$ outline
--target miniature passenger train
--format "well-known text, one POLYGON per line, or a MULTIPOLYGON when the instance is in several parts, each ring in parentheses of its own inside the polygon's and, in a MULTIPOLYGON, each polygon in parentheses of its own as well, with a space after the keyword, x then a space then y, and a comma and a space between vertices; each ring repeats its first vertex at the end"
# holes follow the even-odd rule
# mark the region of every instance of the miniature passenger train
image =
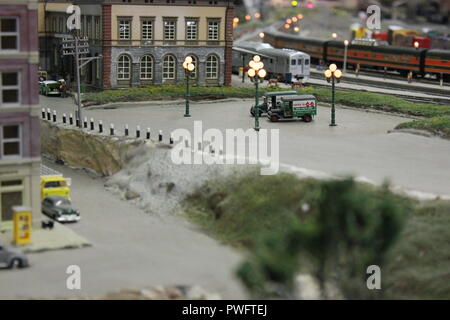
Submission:
POLYGON ((254 55, 259 55, 262 59, 265 68, 267 72, 267 78, 272 79, 272 78, 289 83, 296 81, 306 83, 310 77, 310 56, 303 52, 290 49, 275 49, 269 43, 246 42, 244 43, 236 43, 233 48, 233 72, 238 73, 239 69, 243 68, 244 72, 248 66, 248 62, 252 59, 254 55))
MULTIPOLYGON (((404 47, 383 45, 381 46, 372 46, 351 44, 348 46, 347 61, 347 65, 351 68, 359 64, 360 68, 368 68, 392 71, 393 70, 405 75, 411 71, 416 75, 424 76, 427 74, 437 76, 437 79, 441 79, 441 75, 444 81, 450 82, 450 51, 437 49, 419 49, 404 47)), ((343 41, 329 40, 323 40, 304 38, 276 31, 265 32, 264 40, 276 48, 285 48, 299 50, 308 53, 311 57, 312 62, 317 63, 334 63, 342 65, 344 60, 345 48, 343 41)))

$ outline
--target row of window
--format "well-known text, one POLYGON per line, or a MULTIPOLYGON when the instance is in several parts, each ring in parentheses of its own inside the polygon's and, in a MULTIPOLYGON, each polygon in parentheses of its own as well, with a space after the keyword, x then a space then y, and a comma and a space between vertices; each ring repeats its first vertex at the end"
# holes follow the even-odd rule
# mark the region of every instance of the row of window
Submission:
MULTIPOLYGON (((81 36, 86 36, 92 39, 101 39, 101 25, 100 16, 83 15, 80 20, 81 24, 81 36)), ((53 16, 47 20, 47 32, 65 34, 69 33, 66 22, 67 20, 66 16, 53 16)))
MULTIPOLYGON (((163 58, 162 71, 162 76, 163 80, 172 80, 176 79, 177 60, 176 60, 175 56, 169 54, 163 58)), ((152 80, 154 76, 154 58, 150 55, 144 55, 140 60, 140 80, 152 80)), ((119 55, 117 67, 117 74, 118 80, 131 80, 131 58, 127 55, 119 55)), ((209 55, 206 59, 206 64, 205 75, 206 79, 219 79, 220 59, 215 55, 209 55)), ((198 75, 198 58, 192 55, 193 63, 196 67, 194 71, 191 75, 192 79, 196 79, 198 75)))
MULTIPOLYGON (((189 41, 194 41, 198 40, 200 18, 185 18, 185 39, 189 41)), ((118 20, 118 32, 119 40, 132 40, 131 36, 132 34, 132 17, 120 17, 118 20)), ((177 18, 163 18, 163 40, 167 40, 169 41, 177 39, 177 18)), ((155 18, 145 18, 141 17, 141 40, 145 41, 154 40, 155 18)), ((207 41, 219 41, 220 37, 220 28, 221 18, 207 18, 207 41)))
POLYGON ((20 125, 4 125, 0 127, 0 158, 4 159, 11 157, 21 157, 21 129, 20 125))
POLYGON ((14 106, 19 104, 20 100, 20 77, 19 72, 0 72, 0 106, 14 106))

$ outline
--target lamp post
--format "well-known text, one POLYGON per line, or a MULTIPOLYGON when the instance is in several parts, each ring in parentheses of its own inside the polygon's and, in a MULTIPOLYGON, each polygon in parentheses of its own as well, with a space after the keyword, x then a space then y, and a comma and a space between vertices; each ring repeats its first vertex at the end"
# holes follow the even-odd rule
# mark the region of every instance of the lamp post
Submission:
POLYGON ((256 94, 255 95, 255 131, 260 131, 259 120, 259 83, 263 81, 267 74, 266 70, 264 69, 264 65, 261 60, 260 56, 256 55, 249 63, 250 68, 248 71, 248 76, 250 77, 251 81, 255 83, 256 94))
POLYGON ((332 102, 331 117, 331 121, 330 126, 336 126, 335 115, 335 82, 339 83, 342 76, 342 71, 337 68, 336 64, 330 64, 329 69, 325 71, 325 76, 327 80, 327 81, 332 83, 332 102))
POLYGON ((190 94, 189 81, 191 76, 195 69, 195 64, 194 66, 192 57, 188 56, 185 60, 183 64, 183 68, 185 69, 186 79, 186 107, 184 117, 189 117, 191 116, 189 112, 189 102, 190 94))
POLYGON ((345 75, 347 70, 347 66, 348 50, 349 42, 350 41, 346 40, 344 42, 345 49, 343 50, 345 51, 344 54, 344 59, 343 74, 345 75))

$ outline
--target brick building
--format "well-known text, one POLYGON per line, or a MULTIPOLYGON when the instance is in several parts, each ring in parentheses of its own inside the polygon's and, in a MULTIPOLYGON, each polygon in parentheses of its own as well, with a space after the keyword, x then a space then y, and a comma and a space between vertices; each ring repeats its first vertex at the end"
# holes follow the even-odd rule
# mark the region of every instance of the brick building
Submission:
POLYGON ((0 0, 0 211, 0 229, 5 227, 5 221, 12 220, 12 206, 21 205, 32 207, 34 221, 40 217, 40 199, 39 188, 40 178, 39 117, 40 113, 38 91, 38 59, 37 14, 37 0, 0 0))
MULTIPOLYGON (((46 32, 39 32, 45 41, 50 44, 45 48, 60 48, 60 40, 67 31, 59 22, 60 17, 68 17, 64 13, 66 7, 72 3, 80 6, 82 15, 81 34, 91 38, 91 55, 103 54, 103 58, 100 63, 91 64, 83 70, 82 75, 84 83, 105 88, 145 87, 151 85, 184 83, 185 76, 182 64, 186 56, 191 55, 197 68, 192 82, 201 85, 231 85, 231 79, 234 7, 232 0, 102 0, 45 1, 40 0, 40 11, 48 13, 40 15, 40 19, 51 20, 40 23, 40 31, 47 26, 46 32)), ((72 61, 68 58, 64 58, 43 49, 41 63, 46 70, 54 74, 62 74, 69 73, 73 79, 72 61)))

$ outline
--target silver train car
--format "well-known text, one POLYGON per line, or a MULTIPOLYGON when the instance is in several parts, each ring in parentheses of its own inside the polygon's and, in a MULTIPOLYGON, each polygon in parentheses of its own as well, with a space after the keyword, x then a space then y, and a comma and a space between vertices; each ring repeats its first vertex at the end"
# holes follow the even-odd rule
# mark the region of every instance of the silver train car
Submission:
POLYGON ((235 43, 233 47, 233 73, 239 73, 240 68, 243 68, 245 72, 248 68, 248 64, 254 55, 259 55, 263 61, 268 74, 267 76, 268 80, 273 78, 283 82, 290 83, 297 81, 305 83, 310 79, 310 56, 303 52, 290 49, 275 49, 269 43, 248 42, 243 43, 235 43))

